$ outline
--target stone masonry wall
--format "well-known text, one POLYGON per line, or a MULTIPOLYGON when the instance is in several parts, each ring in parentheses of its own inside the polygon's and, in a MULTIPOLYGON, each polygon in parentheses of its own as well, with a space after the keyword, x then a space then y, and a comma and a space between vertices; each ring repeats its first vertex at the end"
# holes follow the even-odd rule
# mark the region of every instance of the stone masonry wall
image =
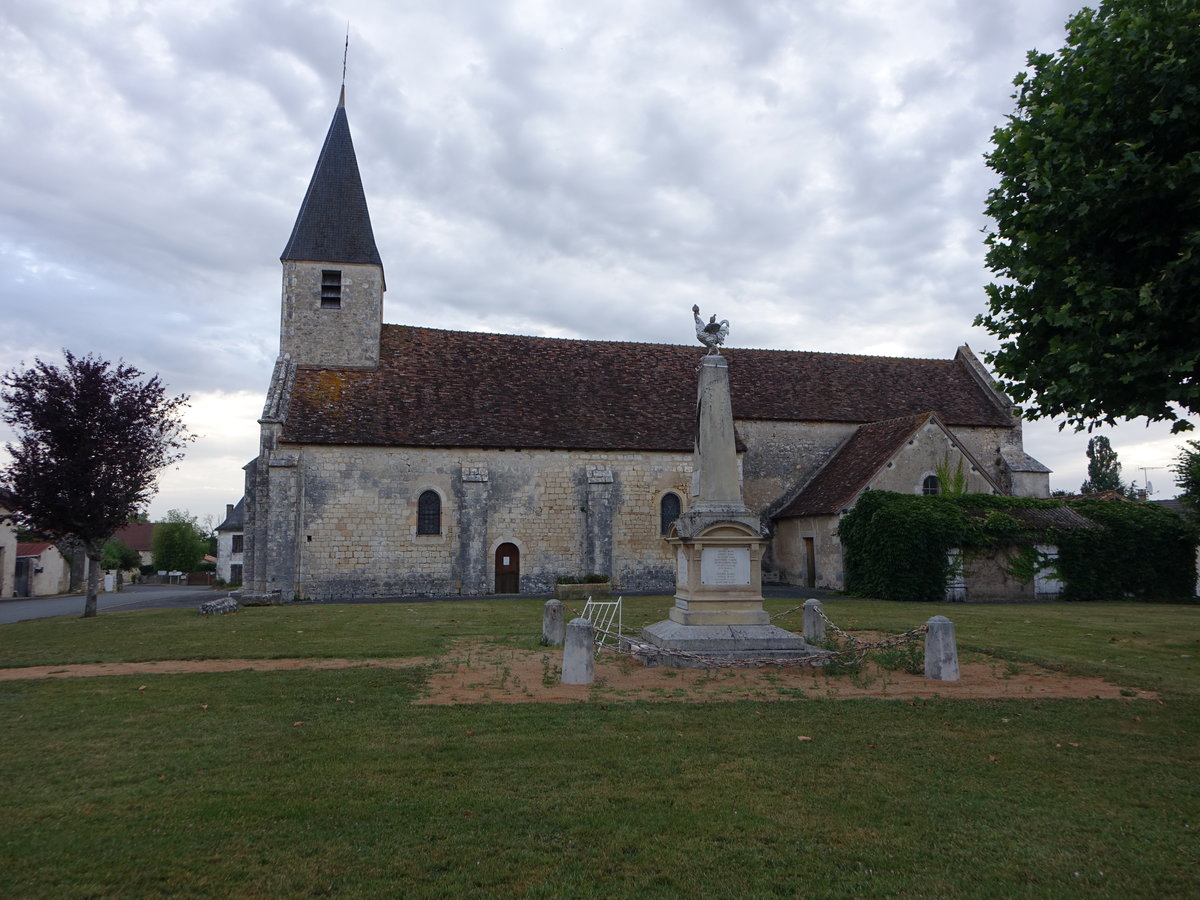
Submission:
POLYGON ((283 263, 283 290, 280 341, 280 354, 287 353, 297 365, 347 366, 365 367, 378 365, 382 317, 383 271, 379 266, 287 261, 283 263), (336 270, 341 272, 341 308, 321 308, 322 274, 323 270, 336 270))
POLYGON ((521 553, 521 592, 550 591, 558 574, 580 575, 596 569, 612 576, 616 589, 670 589, 674 582, 673 556, 659 533, 659 502, 664 492, 674 489, 687 504, 691 467, 690 454, 614 453, 307 446, 286 449, 297 456, 299 472, 296 595, 313 599, 426 594, 483 594, 494 590, 494 554, 500 543, 513 542, 521 553), (417 535, 417 498, 428 489, 441 497, 441 534, 417 535))

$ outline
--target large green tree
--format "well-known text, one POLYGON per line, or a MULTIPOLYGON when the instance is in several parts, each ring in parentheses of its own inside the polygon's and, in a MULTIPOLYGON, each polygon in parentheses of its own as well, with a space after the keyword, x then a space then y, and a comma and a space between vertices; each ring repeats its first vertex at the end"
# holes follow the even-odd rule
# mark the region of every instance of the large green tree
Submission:
POLYGON ((115 365, 94 356, 77 357, 65 351, 65 364, 60 367, 37 360, 31 369, 6 372, 0 397, 4 401, 3 421, 15 429, 16 443, 5 444, 12 460, 0 473, 0 489, 14 508, 18 523, 57 541, 77 540, 90 562, 84 617, 96 615, 99 572, 105 541, 138 510, 144 508, 155 492, 157 472, 181 458, 188 436, 180 415, 187 402, 187 396, 168 397, 158 376, 143 379, 143 373, 124 362, 115 365))
POLYGON ((1067 44, 1055 54, 1030 52, 1027 71, 1016 76, 1016 110, 995 133, 987 162, 1001 177, 985 206, 996 227, 987 237, 987 265, 1001 279, 988 287, 989 311, 975 320, 1000 339, 999 350, 986 357, 1028 417, 1062 416, 1078 428, 1125 419, 1173 420, 1175 432, 1192 427, 1186 416, 1200 412, 1200 2, 1196 0, 1103 0, 1096 10, 1085 8, 1067 23, 1067 44))
POLYGON ((1200 516, 1200 441, 1190 440, 1180 450, 1172 467, 1176 485, 1182 490, 1177 499, 1195 515, 1200 516))
POLYGON ((1114 491, 1124 494, 1128 491, 1121 479, 1121 466, 1117 453, 1111 446, 1109 439, 1103 436, 1094 436, 1089 441, 1086 453, 1088 458, 1088 479, 1081 485, 1080 493, 1085 494, 1114 491))
POLYGON ((151 541, 151 547, 155 568, 161 571, 193 572, 201 562, 208 548, 207 539, 196 518, 184 510, 170 509, 164 522, 155 524, 151 541))

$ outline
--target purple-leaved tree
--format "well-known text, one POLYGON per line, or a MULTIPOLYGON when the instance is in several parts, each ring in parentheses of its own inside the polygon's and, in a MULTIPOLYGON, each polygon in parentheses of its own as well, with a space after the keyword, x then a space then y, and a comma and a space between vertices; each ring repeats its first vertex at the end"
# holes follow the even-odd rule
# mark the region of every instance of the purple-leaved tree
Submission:
POLYGON ((135 513, 144 509, 155 492, 157 473, 183 457, 183 449, 191 439, 180 416, 189 401, 186 395, 168 398, 157 375, 143 380, 143 372, 123 362, 114 364, 91 355, 78 358, 64 350, 65 364, 60 368, 37 359, 32 369, 8 371, 3 377, 3 421, 15 429, 17 442, 5 444, 12 460, 0 473, 0 488, 13 508, 19 524, 54 540, 76 538, 90 562, 84 617, 96 616, 100 564, 106 540, 135 513))

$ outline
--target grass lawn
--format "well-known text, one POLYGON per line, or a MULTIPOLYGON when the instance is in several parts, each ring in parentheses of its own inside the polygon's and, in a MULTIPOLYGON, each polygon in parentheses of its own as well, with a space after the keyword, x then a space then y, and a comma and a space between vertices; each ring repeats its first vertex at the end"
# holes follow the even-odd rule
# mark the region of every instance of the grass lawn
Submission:
MULTIPOLYGON (((1200 606, 1132 605, 929 606, 834 600, 825 606, 832 619, 848 629, 900 631, 939 613, 954 619, 962 651, 1062 668, 1160 692, 1160 701, 803 700, 788 702, 413 705, 428 677, 426 668, 135 676, 0 682, 0 897, 530 896, 1189 897, 1200 895, 1200 606)), ((527 647, 540 630, 541 600, 265 608, 213 619, 174 609, 0 626, 0 667, 189 658, 436 656, 458 639, 487 635, 527 647)), ((663 618, 669 600, 628 599, 624 621, 633 626, 663 618)))

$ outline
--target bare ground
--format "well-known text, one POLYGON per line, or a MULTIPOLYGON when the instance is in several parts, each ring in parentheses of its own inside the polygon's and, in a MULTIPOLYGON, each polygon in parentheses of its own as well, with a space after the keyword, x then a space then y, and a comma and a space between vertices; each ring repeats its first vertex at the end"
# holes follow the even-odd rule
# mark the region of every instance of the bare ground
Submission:
POLYGON ((600 702, 632 700, 671 702, 709 702, 750 699, 766 701, 814 698, 871 698, 894 699, 960 698, 964 699, 1125 698, 1155 699, 1154 692, 1136 691, 1094 678, 1073 676, 1032 665, 991 661, 963 663, 958 682, 929 681, 919 675, 883 669, 870 662, 857 674, 833 674, 811 667, 703 669, 649 668, 605 649, 595 662, 595 681, 590 685, 559 684, 562 651, 558 648, 523 649, 486 641, 459 645, 439 658, 363 659, 237 659, 185 660, 0 668, 0 680, 278 670, 369 668, 396 669, 427 665, 432 671, 421 704, 600 702))

